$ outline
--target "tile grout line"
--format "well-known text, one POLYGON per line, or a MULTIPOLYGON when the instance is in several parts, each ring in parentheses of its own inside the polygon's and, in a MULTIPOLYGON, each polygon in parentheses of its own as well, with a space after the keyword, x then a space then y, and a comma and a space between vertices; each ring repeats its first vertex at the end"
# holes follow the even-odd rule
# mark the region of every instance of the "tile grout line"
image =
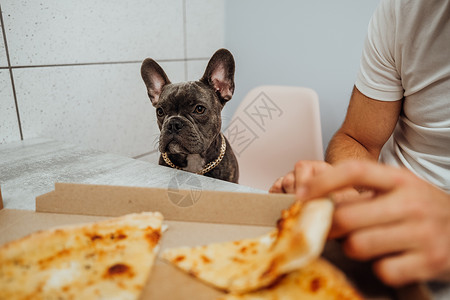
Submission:
MULTIPOLYGON (((99 65, 118 64, 125 64, 142 63, 141 59, 136 61, 124 61, 102 62, 80 63, 57 64, 39 65, 23 65, 3 67, 0 67, 0 70, 5 69, 5 70, 12 69, 36 68, 59 67, 83 66, 99 65)), ((177 62, 200 61, 207 60, 210 58, 204 57, 199 57, 197 58, 193 58, 171 59, 155 59, 156 61, 161 62, 177 62)))
POLYGON ((186 10, 186 0, 182 0, 183 10, 183 33, 184 51, 184 63, 185 71, 184 69, 185 81, 189 80, 188 79, 188 72, 187 53, 187 36, 186 21, 187 17, 186 10))
POLYGON ((10 75, 10 77, 15 105, 18 124, 20 135, 21 140, 23 140, 23 135, 21 123, 17 97, 14 80, 13 72, 11 66, 10 58, 9 53, 7 42, 5 26, 3 18, 3 12, 0 4, 0 24, 1 24, 4 43, 7 60, 8 68, 10 75))

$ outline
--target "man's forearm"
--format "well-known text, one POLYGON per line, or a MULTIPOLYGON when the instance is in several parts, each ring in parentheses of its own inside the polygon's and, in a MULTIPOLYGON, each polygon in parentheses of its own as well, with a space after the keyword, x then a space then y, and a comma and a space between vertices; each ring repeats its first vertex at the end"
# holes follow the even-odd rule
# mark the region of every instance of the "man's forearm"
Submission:
POLYGON ((326 153, 325 159, 328 163, 333 164, 339 161, 350 159, 365 159, 378 161, 379 151, 370 151, 363 145, 349 135, 345 134, 344 132, 338 131, 333 137, 329 143, 326 153))

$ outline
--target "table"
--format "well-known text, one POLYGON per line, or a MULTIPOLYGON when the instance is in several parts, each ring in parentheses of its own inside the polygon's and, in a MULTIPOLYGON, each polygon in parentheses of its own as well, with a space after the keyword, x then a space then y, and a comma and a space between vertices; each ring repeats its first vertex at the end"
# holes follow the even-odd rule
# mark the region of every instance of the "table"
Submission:
POLYGON ((264 191, 199 175, 184 172, 138 160, 66 143, 42 138, 37 138, 0 145, 0 184, 5 209, 14 209, 35 210, 35 197, 53 190, 55 182, 64 182, 107 185, 117 185, 141 187, 158 187, 163 188, 168 187, 169 183, 175 180, 183 184, 186 180, 195 179, 196 184, 200 184, 202 189, 237 192, 266 193, 264 191))
MULTIPOLYGON (((138 160, 62 142, 43 138, 37 138, 0 145, 0 185, 5 209, 35 210, 35 200, 36 196, 52 191, 56 182, 64 182, 107 185, 118 185, 140 187, 152 187, 167 188, 175 181, 181 185, 186 184, 193 179, 198 188, 221 191, 257 193, 266 193, 265 191, 173 169, 138 160)), ((435 284, 429 284, 433 294, 433 299, 440 300, 450 300, 450 284, 435 284)))

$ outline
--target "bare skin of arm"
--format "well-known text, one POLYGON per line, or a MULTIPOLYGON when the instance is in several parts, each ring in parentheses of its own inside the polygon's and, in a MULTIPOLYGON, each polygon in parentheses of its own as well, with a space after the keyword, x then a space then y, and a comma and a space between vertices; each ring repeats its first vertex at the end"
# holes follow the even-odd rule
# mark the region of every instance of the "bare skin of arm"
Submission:
POLYGON ((389 138, 393 131, 397 122, 402 106, 402 100, 394 101, 378 101, 367 97, 354 87, 350 101, 346 117, 341 127, 336 133, 330 142, 327 150, 325 160, 332 164, 350 158, 355 159, 361 159, 378 160, 380 152, 383 146, 389 138))

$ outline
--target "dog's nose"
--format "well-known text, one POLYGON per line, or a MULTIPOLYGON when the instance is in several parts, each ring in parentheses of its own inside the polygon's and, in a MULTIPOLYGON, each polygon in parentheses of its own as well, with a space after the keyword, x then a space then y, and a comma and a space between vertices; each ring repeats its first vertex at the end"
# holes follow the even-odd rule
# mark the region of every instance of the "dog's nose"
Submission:
POLYGON ((183 127, 183 123, 178 119, 173 119, 168 123, 168 127, 167 128, 170 133, 178 133, 183 127))

